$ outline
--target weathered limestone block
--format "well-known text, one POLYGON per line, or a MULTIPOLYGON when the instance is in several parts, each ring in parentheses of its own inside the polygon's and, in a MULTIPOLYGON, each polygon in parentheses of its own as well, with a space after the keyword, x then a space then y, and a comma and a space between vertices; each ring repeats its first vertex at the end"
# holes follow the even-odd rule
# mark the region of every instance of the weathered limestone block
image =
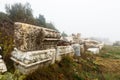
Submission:
POLYGON ((84 44, 81 44, 80 47, 80 54, 84 54, 85 53, 84 44))
POLYGON ((72 56, 74 55, 74 51, 72 47, 70 46, 57 46, 57 47, 56 51, 57 49, 56 56, 56 60, 59 61, 60 61, 63 55, 67 55, 72 56))
POLYGON ((35 50, 38 46, 42 45, 38 42, 40 41, 39 36, 41 29, 41 28, 33 26, 34 25, 30 25, 22 23, 16 22, 15 25, 15 38, 14 36, 15 42, 15 48, 16 46, 19 50, 24 51, 26 51, 35 50))
POLYGON ((2 56, 0 54, 0 73, 3 73, 7 71, 7 68, 5 62, 3 60, 2 58, 1 60, 2 56))
POLYGON ((104 43, 94 40, 92 40, 89 39, 84 41, 85 43, 86 49, 91 48, 99 48, 100 50, 104 47, 104 43))
POLYGON ((19 69, 21 73, 26 74, 27 74, 32 71, 33 71, 39 67, 41 63, 42 64, 48 62, 50 62, 47 64, 53 64, 55 61, 55 51, 56 53, 55 49, 42 50, 36 51, 22 52, 16 49, 12 52, 12 57, 10 58, 14 61, 15 65, 14 63, 15 67, 15 68, 19 69))
POLYGON ((93 53, 94 54, 98 54, 100 52, 99 48, 88 48, 87 51, 89 51, 93 53))
MULTIPOLYGON (((7 68, 5 62, 3 60, 1 55, 0 56, 0 73, 3 73, 7 71, 7 68)), ((2 53, 2 49, 0 45, 0 54, 2 53)))
POLYGON ((74 43, 80 44, 81 34, 79 33, 75 34, 72 34, 72 36, 74 43))
POLYGON ((54 30, 41 27, 28 24, 17 22, 15 22, 14 27, 14 41, 15 47, 16 47, 12 53, 12 57, 11 58, 14 62, 15 67, 21 71, 23 73, 28 74, 31 70, 34 71, 34 69, 38 68, 40 65, 38 64, 42 64, 47 62, 54 63, 55 59, 55 55, 56 51, 55 49, 57 45, 57 43, 60 39, 60 33, 54 30))
POLYGON ((80 39, 81 39, 79 35, 77 34, 78 35, 74 35, 66 37, 61 38, 62 40, 68 42, 72 43, 76 43, 80 44, 80 39))
POLYGON ((74 50, 75 54, 75 56, 81 56, 80 51, 80 44, 73 44, 72 46, 74 50))
POLYGON ((40 50, 47 49, 49 48, 50 49, 51 48, 50 45, 53 44, 54 46, 52 47, 55 47, 60 38, 60 33, 54 30, 41 27, 28 24, 17 22, 15 24, 15 29, 14 27, 15 31, 15 35, 14 33, 15 37, 14 36, 15 42, 14 40, 15 44, 15 47, 20 50, 25 52, 27 51, 31 51, 40 50), (47 45, 49 45, 49 46, 48 48, 46 48, 47 47, 43 44, 47 43, 47 45), (49 44, 48 43, 49 42, 49 44))
POLYGON ((104 47, 104 43, 99 43, 101 44, 98 44, 100 50, 104 47))
POLYGON ((85 44, 87 48, 98 48, 99 47, 98 44, 95 44, 91 42, 86 42, 85 44))

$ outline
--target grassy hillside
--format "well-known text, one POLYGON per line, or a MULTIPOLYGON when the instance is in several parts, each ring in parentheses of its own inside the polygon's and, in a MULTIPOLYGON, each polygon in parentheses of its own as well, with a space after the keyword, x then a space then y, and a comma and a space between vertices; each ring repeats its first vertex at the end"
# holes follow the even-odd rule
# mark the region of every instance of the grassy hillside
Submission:
POLYGON ((120 52, 120 47, 106 46, 101 51, 101 53, 100 54, 94 55, 88 52, 84 54, 80 57, 73 57, 75 58, 68 57, 64 57, 61 62, 56 62, 56 63, 47 67, 41 67, 37 70, 34 72, 30 74, 25 76, 20 74, 18 71, 16 71, 13 73, 8 73, 8 72, 1 76, 0 74, 0 79, 3 80, 7 80, 2 78, 5 78, 6 76, 11 79, 8 80, 120 80, 120 52))
POLYGON ((111 58, 116 59, 120 59, 120 46, 106 46, 102 49, 104 50, 101 50, 101 52, 100 56, 104 58, 111 58))
POLYGON ((48 67, 43 68, 39 68, 38 70, 31 74, 26 77, 27 80, 120 80, 120 47, 106 46, 101 50, 101 53, 97 55, 92 55, 94 54, 88 53, 88 52, 82 55, 81 57, 77 58, 79 60, 75 60, 77 59, 75 58, 64 57, 62 61, 58 63, 58 62, 55 64, 48 67))

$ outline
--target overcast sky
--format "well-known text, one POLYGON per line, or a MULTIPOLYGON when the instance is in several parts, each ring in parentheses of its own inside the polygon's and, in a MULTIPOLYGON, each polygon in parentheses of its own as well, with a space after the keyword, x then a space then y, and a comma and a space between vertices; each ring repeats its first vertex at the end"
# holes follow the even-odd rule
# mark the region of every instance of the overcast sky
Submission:
POLYGON ((84 36, 89 37, 99 37, 108 38, 113 41, 118 40, 120 40, 120 0, 0 0, 0 11, 5 11, 4 6, 5 8, 5 4, 12 4, 18 2, 24 3, 28 2, 30 3, 33 10, 33 12, 34 16, 38 16, 39 13, 45 16, 46 20, 50 22, 51 21, 61 32, 63 31, 67 33, 67 34, 76 33, 81 33, 84 38, 84 36))

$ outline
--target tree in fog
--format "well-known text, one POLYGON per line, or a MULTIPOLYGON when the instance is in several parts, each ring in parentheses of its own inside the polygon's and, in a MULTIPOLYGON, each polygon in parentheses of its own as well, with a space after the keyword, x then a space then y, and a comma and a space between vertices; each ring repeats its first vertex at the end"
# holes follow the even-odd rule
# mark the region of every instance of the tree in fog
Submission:
POLYGON ((39 17, 36 18, 36 24, 37 26, 41 26, 46 27, 46 21, 44 16, 40 14, 39 13, 39 17))
POLYGON ((52 23, 46 23, 46 27, 50 29, 57 30, 58 31, 52 23))
POLYGON ((120 46, 120 41, 117 41, 113 43, 113 46, 120 46))
POLYGON ((61 36, 65 37, 69 36, 63 31, 61 35, 61 36))
POLYGON ((31 5, 28 3, 27 3, 24 5, 20 3, 16 3, 12 5, 11 6, 7 4, 6 7, 6 11, 7 13, 10 18, 11 19, 15 22, 23 22, 33 24, 35 24, 35 22, 32 12, 31 5))
POLYGON ((46 23, 45 17, 43 15, 39 14, 40 15, 36 18, 34 18, 32 11, 31 5, 28 3, 27 3, 24 5, 20 3, 16 3, 12 5, 11 6, 7 4, 5 8, 6 8, 6 12, 9 18, 14 22, 22 22, 35 25, 48 28, 53 29, 58 31, 52 23, 46 23))

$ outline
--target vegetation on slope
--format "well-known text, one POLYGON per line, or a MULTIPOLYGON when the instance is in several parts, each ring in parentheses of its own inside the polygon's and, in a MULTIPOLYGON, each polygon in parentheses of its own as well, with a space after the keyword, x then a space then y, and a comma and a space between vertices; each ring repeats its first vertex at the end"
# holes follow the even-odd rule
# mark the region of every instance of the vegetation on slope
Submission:
MULTIPOLYGON (((7 63, 12 63, 7 65, 8 67, 9 72, 7 72, 3 74, 0 75, 0 80, 40 80, 120 80, 120 47, 116 46, 105 46, 101 52, 100 54, 94 55, 90 53, 88 53, 82 54, 82 56, 78 58, 64 57, 62 61, 61 62, 57 62, 54 64, 47 67, 41 67, 37 70, 34 72, 30 74, 25 76, 19 73, 19 71, 13 71, 13 66, 10 65, 13 63, 9 62, 7 63)), ((17 3, 9 7, 7 4, 6 9, 7 13, 0 13, 0 46, 2 47, 3 51, 3 56, 4 60, 6 60, 10 61, 9 58, 11 50, 12 52, 13 46, 13 35, 11 36, 12 33, 14 29, 13 28, 13 23, 14 21, 18 21, 27 23, 34 24, 40 26, 46 27, 47 28, 56 29, 52 23, 47 23, 43 15, 39 15, 39 17, 35 18, 33 17, 31 6, 28 4, 22 5, 24 4, 17 3)))
MULTIPOLYGON (((82 56, 78 58, 64 57, 62 61, 61 62, 57 62, 53 65, 51 65, 48 67, 40 68, 34 72, 28 75, 25 80, 119 80, 120 78, 120 59, 116 58, 111 58, 115 56, 112 56, 112 54, 120 55, 120 54, 116 53, 116 48, 111 46, 105 46, 101 52, 105 52, 103 53, 97 54, 95 55, 87 52, 86 54, 82 54, 82 56), (102 56, 106 54, 106 53, 111 52, 112 49, 111 57, 104 57, 102 56), (79 60, 76 60, 77 59, 79 60)), ((120 52, 120 49, 118 49, 118 52, 120 52)))
MULTIPOLYGON (((113 54, 114 55, 116 51, 116 48, 111 46, 105 46, 101 52, 100 54, 92 54, 88 52, 84 54, 83 53, 81 57, 69 57, 67 56, 63 58, 60 62, 56 62, 55 64, 44 67, 40 67, 34 72, 28 75, 23 75, 18 72, 20 71, 10 72, 6 72, 5 74, 1 75, 0 76, 0 80, 6 80, 8 79, 11 80, 120 80, 120 60, 119 58, 115 58, 112 55, 113 54), (111 52, 112 49, 113 53, 109 53, 111 54, 110 56, 108 56, 105 55, 105 53, 111 52), (8 78, 6 79, 6 76, 8 78)), ((116 54, 116 55, 120 55, 120 54, 116 54)), ((118 53, 120 50, 120 49, 117 50, 119 50, 118 53)))
MULTIPOLYGON (((12 19, 9 19, 9 18, 6 14, 2 13, 0 13, 0 46, 2 49, 0 53, 0 56, 1 54, 5 62, 9 64, 10 63, 11 64, 10 60, 11 62, 10 58, 11 52, 13 49, 13 44, 14 30, 14 26, 13 28, 14 23, 10 20, 12 19)), ((7 64, 9 70, 10 66, 11 68, 10 64, 9 67, 7 64)))
POLYGON ((119 59, 120 59, 120 46, 106 46, 101 50, 100 55, 101 57, 106 58, 119 59))

